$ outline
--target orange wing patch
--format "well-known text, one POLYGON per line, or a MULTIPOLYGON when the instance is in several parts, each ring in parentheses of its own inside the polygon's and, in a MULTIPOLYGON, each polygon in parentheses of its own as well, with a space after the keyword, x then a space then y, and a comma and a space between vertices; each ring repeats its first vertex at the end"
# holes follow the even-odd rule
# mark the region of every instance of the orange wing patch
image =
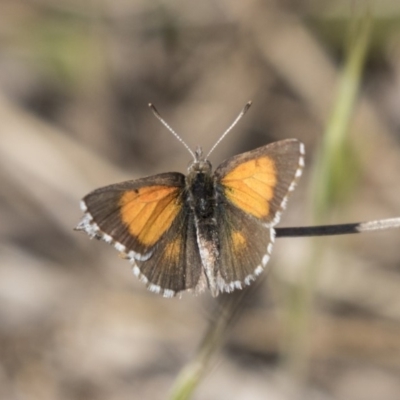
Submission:
POLYGON ((277 182, 277 175, 275 163, 270 157, 261 157, 259 158, 250 160, 240 164, 225 175, 221 182, 225 188, 225 194, 230 201, 236 206, 246 212, 258 218, 263 218, 268 216, 269 212, 269 206, 268 201, 272 199, 274 194, 274 189, 277 182))
POLYGON ((164 250, 164 252, 166 256, 171 262, 178 263, 181 255, 182 241, 180 237, 178 237, 174 240, 173 240, 166 244, 166 246, 164 250))
POLYGON ((130 233, 134 236, 143 244, 147 246, 153 246, 169 228, 180 210, 180 206, 176 201, 180 189, 175 187, 157 186, 151 186, 125 192, 122 196, 119 202, 120 208, 120 214, 123 221, 128 227, 130 233))
POLYGON ((243 234, 239 231, 233 231, 231 234, 232 241, 234 246, 233 251, 235 252, 239 251, 245 247, 247 243, 247 241, 243 234))

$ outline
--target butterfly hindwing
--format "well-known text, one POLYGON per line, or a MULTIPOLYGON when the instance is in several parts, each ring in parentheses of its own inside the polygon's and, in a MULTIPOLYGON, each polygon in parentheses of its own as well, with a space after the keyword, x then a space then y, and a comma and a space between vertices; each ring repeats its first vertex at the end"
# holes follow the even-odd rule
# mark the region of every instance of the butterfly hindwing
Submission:
POLYGON ((170 229, 160 240, 156 245, 155 250, 151 257, 145 261, 135 260, 134 273, 147 283, 150 290, 157 293, 161 292, 166 297, 170 297, 182 291, 191 290, 197 293, 201 291, 206 287, 206 283, 200 257, 197 241, 193 214, 186 204, 185 208, 178 215, 170 229))
POLYGON ((269 260, 275 233, 273 227, 267 227, 263 224, 229 203, 218 206, 217 217, 219 229, 219 244, 220 242, 218 277, 217 280, 220 291, 225 291, 229 292, 235 289, 240 289, 249 284, 261 273, 269 260))

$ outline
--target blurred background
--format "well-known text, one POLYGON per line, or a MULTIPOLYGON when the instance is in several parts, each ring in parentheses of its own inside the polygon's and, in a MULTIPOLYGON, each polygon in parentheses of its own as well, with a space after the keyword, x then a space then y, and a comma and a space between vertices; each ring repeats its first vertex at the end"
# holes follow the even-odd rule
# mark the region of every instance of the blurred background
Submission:
MULTIPOLYGON (((344 192, 324 222, 341 223, 396 217, 400 214, 400 2, 393 0, 370 1, 252 0, 247 2, 106 0, 100 1, 0 0, 0 398, 6 400, 165 399, 181 368, 193 359, 209 325, 215 320, 215 300, 207 293, 197 297, 187 294, 181 299, 165 299, 150 292, 132 275, 130 265, 110 246, 73 231, 80 218, 79 200, 88 192, 100 186, 167 171, 185 172, 191 156, 154 117, 146 105, 152 101, 167 121, 193 149, 200 144, 207 152, 250 98, 254 106, 210 157, 215 166, 229 156, 284 138, 296 138, 306 143, 306 170, 282 220, 280 226, 297 226, 313 224, 312 180, 321 143, 335 102, 340 71, 345 59, 353 16, 364 15, 368 6, 374 23, 360 89, 349 131, 351 156, 343 175, 344 192)), ((230 328, 224 332, 223 347, 214 354, 208 372, 194 394, 194 399, 291 399, 301 392, 306 399, 400 399, 400 233, 396 230, 380 233, 311 239, 278 239, 268 269, 230 328), (297 295, 302 286, 316 246, 324 250, 314 270, 305 311, 296 313, 297 295)))

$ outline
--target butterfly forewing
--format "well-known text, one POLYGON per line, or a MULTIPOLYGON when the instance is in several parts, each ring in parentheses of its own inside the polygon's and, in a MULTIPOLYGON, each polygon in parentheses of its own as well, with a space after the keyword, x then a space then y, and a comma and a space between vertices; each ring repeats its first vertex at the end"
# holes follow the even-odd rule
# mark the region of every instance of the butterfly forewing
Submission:
POLYGON ((266 223, 275 225, 279 220, 280 212, 285 206, 288 193, 294 189, 296 181, 300 177, 304 161, 304 154, 303 145, 294 138, 273 143, 233 157, 222 163, 215 171, 216 184, 220 192, 230 203, 253 217, 266 223))

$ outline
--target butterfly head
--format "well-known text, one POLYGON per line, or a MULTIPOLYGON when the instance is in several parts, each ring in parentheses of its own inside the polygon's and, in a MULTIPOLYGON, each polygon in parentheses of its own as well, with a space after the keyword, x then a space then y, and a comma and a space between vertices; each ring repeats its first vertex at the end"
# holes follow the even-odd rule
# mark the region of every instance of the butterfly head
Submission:
POLYGON ((194 154, 194 158, 192 162, 189 164, 188 168, 188 172, 189 174, 194 173, 203 173, 210 174, 212 169, 212 165, 208 159, 204 157, 203 151, 201 147, 199 146, 198 145, 194 154))

